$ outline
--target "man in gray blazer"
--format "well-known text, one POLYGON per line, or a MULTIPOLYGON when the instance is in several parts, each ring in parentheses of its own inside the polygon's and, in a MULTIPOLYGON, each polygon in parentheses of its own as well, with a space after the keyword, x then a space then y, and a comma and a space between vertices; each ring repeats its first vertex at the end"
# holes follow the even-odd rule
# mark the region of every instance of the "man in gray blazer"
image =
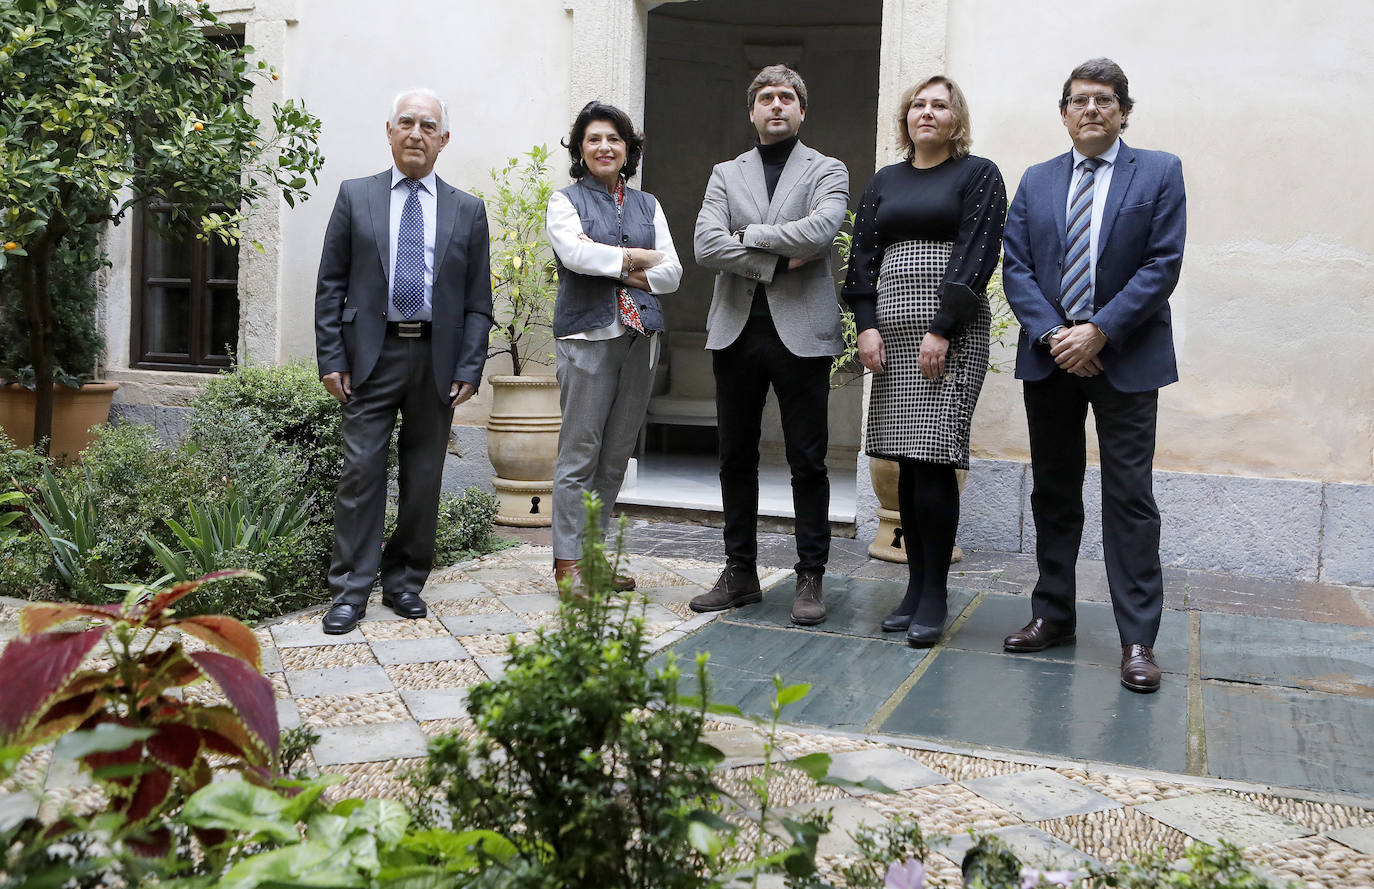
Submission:
POLYGON ((386 129, 394 166, 378 175, 343 182, 325 235, 316 293, 316 340, 319 371, 325 388, 343 404, 344 467, 335 508, 335 544, 327 581, 336 598, 322 621, 326 634, 351 632, 365 613, 369 594, 380 570, 383 604, 405 618, 423 617, 428 611, 419 594, 431 569, 443 465, 454 407, 470 398, 480 383, 492 318, 487 217, 482 202, 438 179, 433 170, 437 156, 450 139, 448 111, 442 100, 428 90, 413 90, 397 96, 386 129), (387 452, 399 411, 401 419, 399 438, 399 504, 397 525, 383 550, 387 452))
POLYGON ((756 147, 714 168, 696 224, 694 243, 696 262, 717 272, 707 326, 716 384, 726 567, 712 590, 692 600, 691 609, 700 612, 719 611, 762 600, 756 567, 759 445, 763 408, 770 383, 777 394, 793 491, 798 561, 793 623, 815 625, 826 618, 820 583, 830 549, 829 486, 827 473, 829 368, 843 347, 830 255, 833 240, 844 220, 848 199, 848 171, 842 162, 801 144, 797 136, 807 111, 807 91, 801 76, 789 68, 776 64, 760 71, 748 88, 749 117, 759 136, 756 147))

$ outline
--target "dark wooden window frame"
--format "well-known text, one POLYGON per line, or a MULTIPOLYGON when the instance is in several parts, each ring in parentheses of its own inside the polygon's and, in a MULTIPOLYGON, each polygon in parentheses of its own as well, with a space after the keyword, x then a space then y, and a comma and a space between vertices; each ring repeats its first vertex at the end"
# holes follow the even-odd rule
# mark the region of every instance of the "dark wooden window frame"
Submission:
MULTIPOLYGON (((238 293, 239 278, 209 278, 208 273, 212 246, 208 240, 182 246, 190 249, 189 278, 148 277, 147 252, 150 237, 146 214, 170 211, 174 205, 167 202, 150 202, 139 207, 134 217, 132 279, 133 285, 130 325, 132 366, 141 369, 214 373, 234 365, 234 356, 215 354, 214 350, 223 344, 207 343, 205 315, 210 306, 211 291, 232 289, 238 293), (144 344, 144 319, 149 287, 183 285, 189 288, 188 351, 184 353, 150 351, 144 344)), ((194 233, 187 230, 185 237, 193 240, 194 233)), ((214 207, 219 212, 226 207, 214 207)))

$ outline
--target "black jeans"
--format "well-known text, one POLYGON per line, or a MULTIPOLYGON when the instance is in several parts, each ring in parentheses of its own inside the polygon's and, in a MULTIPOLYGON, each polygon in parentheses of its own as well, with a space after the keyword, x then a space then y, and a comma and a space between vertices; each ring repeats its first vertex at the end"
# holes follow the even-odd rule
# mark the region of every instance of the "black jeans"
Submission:
POLYGON ((770 316, 751 317, 736 341, 727 348, 713 352, 726 558, 729 563, 753 569, 757 558, 758 470, 762 416, 769 384, 778 396, 786 455, 791 472, 799 571, 824 571, 830 547, 829 484, 825 458, 828 446, 829 357, 796 357, 779 338, 770 316))
POLYGON ((1075 624, 1075 569, 1084 523, 1082 488, 1085 471, 1085 423, 1088 406, 1092 407, 1099 445, 1102 480, 1102 537, 1108 584, 1122 644, 1154 645, 1162 615, 1163 587, 1159 550, 1160 516, 1152 493, 1152 465, 1155 447, 1158 390, 1130 393, 1115 389, 1102 374, 1085 379, 1057 369, 1044 380, 1023 383, 1033 474, 1032 506, 1037 536, 1036 552, 1040 576, 1032 595, 1033 615, 1055 623, 1075 624))

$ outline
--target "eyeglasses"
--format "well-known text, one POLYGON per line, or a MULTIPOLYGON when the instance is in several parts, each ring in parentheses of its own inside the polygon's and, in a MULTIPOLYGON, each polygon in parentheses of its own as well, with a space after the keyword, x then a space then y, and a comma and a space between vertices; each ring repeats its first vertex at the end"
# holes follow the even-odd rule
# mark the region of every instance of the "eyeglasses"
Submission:
POLYGON ((1068 97, 1068 104, 1076 110, 1086 109, 1090 102, 1102 111, 1109 111, 1118 106, 1118 100, 1114 95, 1106 94, 1087 95, 1083 94, 1076 94, 1068 97))

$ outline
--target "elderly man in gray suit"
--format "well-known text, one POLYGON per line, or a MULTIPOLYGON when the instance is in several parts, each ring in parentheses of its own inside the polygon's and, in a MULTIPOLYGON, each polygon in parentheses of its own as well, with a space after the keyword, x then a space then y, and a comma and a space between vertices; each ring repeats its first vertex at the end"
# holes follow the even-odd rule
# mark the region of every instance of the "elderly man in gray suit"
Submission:
POLYGON ((829 487, 827 471, 829 370, 833 357, 842 351, 842 337, 830 256, 833 240, 843 222, 848 202, 848 172, 843 163, 802 144, 797 136, 807 110, 807 91, 801 76, 786 66, 772 65, 760 71, 748 88, 749 117, 759 136, 756 147, 713 169, 696 225, 694 243, 697 263, 718 270, 707 325, 716 386, 726 566, 712 590, 690 601, 697 612, 721 611, 762 600, 756 565, 759 445, 763 408, 770 383, 777 394, 793 491, 798 562, 792 622, 812 626, 826 618, 820 583, 830 550, 829 487))
POLYGON ((411 90, 396 97, 386 130, 394 165, 373 176, 343 182, 325 235, 316 291, 316 342, 319 371, 325 388, 342 403, 344 463, 335 509, 335 543, 327 582, 335 598, 322 623, 325 634, 343 634, 353 630, 365 613, 370 591, 380 571, 383 604, 405 619, 424 617, 428 609, 419 594, 431 569, 443 466, 454 407, 472 397, 481 379, 492 318, 487 221, 483 202, 436 177, 434 163, 450 137, 448 110, 440 98, 428 90, 411 90), (399 411, 399 501, 397 526, 383 549, 387 451, 399 411))

